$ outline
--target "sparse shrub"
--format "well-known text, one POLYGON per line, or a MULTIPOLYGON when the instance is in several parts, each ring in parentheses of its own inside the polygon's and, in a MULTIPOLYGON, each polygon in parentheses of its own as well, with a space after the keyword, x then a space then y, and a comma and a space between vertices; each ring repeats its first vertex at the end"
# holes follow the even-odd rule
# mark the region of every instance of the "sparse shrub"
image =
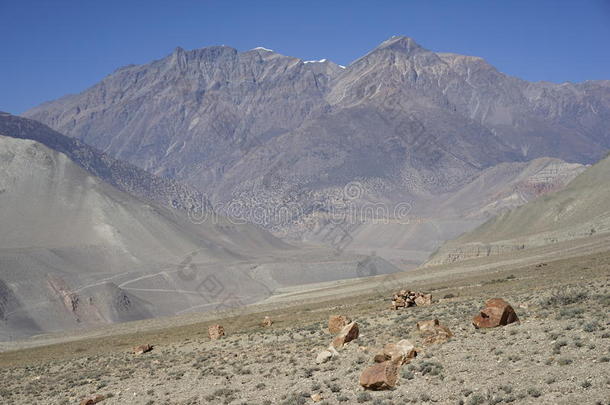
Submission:
POLYGON ((561 350, 561 348, 567 346, 567 341, 563 340, 556 341, 553 347, 553 353, 556 354, 560 354, 561 350))
POLYGON ((558 364, 562 366, 568 365, 572 363, 573 361, 572 359, 568 358, 561 358, 558 360, 558 364))
POLYGON ((443 368, 443 367, 440 363, 433 361, 423 361, 419 366, 419 371, 422 375, 426 375, 428 374, 437 376, 441 375, 443 368))
POLYGON ((598 323, 594 321, 588 323, 583 326, 583 331, 588 332, 592 332, 596 331, 599 327, 598 323))
POLYGON ((541 305, 546 308, 551 307, 565 306, 571 304, 580 303, 588 299, 590 297, 586 291, 575 291, 568 289, 563 289, 554 293, 549 297, 541 301, 541 305))
POLYGON ((358 403, 362 403, 367 402, 372 400, 372 397, 370 393, 366 392, 362 392, 358 394, 357 398, 356 398, 358 403))
POLYGON ((305 405, 307 402, 306 398, 298 394, 293 393, 287 398, 280 403, 280 405, 305 405))
POLYGON ((329 385, 329 390, 330 388, 331 392, 336 393, 341 391, 341 387, 338 384, 334 383, 329 385))
POLYGON ((581 387, 586 389, 587 388, 591 387, 591 382, 586 380, 581 383, 581 387))
POLYGON ((408 380, 412 380, 414 377, 414 375, 412 371, 408 369, 404 368, 401 373, 402 377, 408 380))
POLYGON ((472 394, 468 400, 467 405, 477 405, 482 404, 485 402, 485 398, 482 395, 478 394, 472 394))
POLYGON ((542 395, 540 391, 538 389, 534 388, 529 388, 526 393, 532 397, 537 398, 541 396, 542 395))

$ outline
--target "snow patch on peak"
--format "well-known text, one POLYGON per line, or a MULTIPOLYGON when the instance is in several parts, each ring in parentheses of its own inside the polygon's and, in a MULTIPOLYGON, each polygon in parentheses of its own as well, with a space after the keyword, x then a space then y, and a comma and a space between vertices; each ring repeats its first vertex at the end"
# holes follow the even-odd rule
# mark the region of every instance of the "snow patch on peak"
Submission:
POLYGON ((270 52, 275 52, 272 50, 267 48, 261 47, 256 47, 251 50, 260 50, 270 52))
POLYGON ((305 64, 312 63, 323 63, 327 61, 327 59, 322 59, 318 60, 310 60, 304 61, 305 64))

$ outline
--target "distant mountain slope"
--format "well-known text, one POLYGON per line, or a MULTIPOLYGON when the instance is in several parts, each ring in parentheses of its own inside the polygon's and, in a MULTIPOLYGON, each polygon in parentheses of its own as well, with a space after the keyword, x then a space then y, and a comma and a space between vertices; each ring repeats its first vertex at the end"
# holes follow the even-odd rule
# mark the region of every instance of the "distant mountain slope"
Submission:
MULTIPOLYGON (((179 211, 162 207, 126 193, 97 177, 66 155, 29 138, 39 136, 38 128, 26 120, 21 131, 36 130, 35 134, 24 133, 19 137, 0 136, 0 288, 0 339, 10 339, 54 330, 167 315, 190 311, 231 308, 267 298, 277 287, 362 276, 363 256, 337 255, 331 250, 287 245, 255 225, 236 223, 216 214, 196 223, 179 211)), ((371 274, 395 273, 398 269, 378 258, 372 258, 365 262, 372 266, 371 274)), ((47 132, 46 144, 62 146, 66 138, 47 132)), ((13 118, 0 116, 0 121, 13 118)))
POLYGON ((473 229, 493 216, 520 206, 544 194, 561 189, 585 169, 584 165, 567 163, 558 159, 540 158, 529 162, 502 163, 483 171, 471 181, 457 190, 451 192, 420 199, 406 217, 401 219, 380 217, 367 219, 361 223, 347 224, 343 227, 336 227, 329 217, 318 214, 316 220, 309 221, 316 225, 308 227, 302 235, 303 239, 311 241, 328 241, 340 237, 345 230, 349 230, 349 249, 362 252, 373 252, 405 268, 412 268, 424 262, 444 241, 453 239, 465 232, 473 229))
POLYGON ((176 208, 189 211, 195 205, 199 208, 203 205, 207 206, 200 192, 191 187, 166 178, 155 176, 133 165, 113 158, 88 145, 77 139, 67 137, 36 121, 23 118, 0 112, 0 135, 16 138, 34 140, 52 149, 65 154, 73 161, 93 175, 123 191, 169 208, 176 208))
POLYGON ((428 264, 441 264, 475 257, 491 255, 507 251, 522 249, 590 236, 596 234, 610 232, 610 157, 606 157, 585 171, 569 183, 563 190, 545 195, 521 207, 499 215, 476 229, 461 236, 455 240, 448 242, 429 260, 428 264))

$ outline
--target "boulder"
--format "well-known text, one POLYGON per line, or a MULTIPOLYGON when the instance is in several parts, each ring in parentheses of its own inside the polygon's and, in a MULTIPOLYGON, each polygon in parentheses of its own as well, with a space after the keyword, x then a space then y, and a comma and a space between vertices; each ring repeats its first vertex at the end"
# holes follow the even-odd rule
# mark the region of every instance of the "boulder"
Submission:
POLYGON ((383 350, 383 354, 390 360, 404 364, 409 361, 416 356, 415 346, 408 340, 404 339, 396 343, 390 343, 385 345, 383 350))
POLYGON ((133 350, 134 354, 138 355, 146 353, 152 350, 153 350, 153 346, 148 344, 144 344, 134 347, 133 350))
POLYGON ((345 344, 359 337, 359 330, 357 322, 351 322, 345 326, 337 336, 333 340, 331 345, 335 348, 341 348, 345 344))
POLYGON ((429 320, 421 321, 417 323, 417 328, 423 338, 423 343, 427 345, 439 343, 443 343, 449 340, 453 335, 449 328, 439 323, 438 319, 429 320))
POLYGON ((421 321, 417 322, 417 330, 421 332, 427 330, 434 330, 435 326, 437 326, 440 324, 438 319, 431 319, 433 320, 429 320, 421 321))
POLYGON ((336 334, 340 332, 345 326, 351 322, 351 321, 348 317, 341 315, 333 315, 329 317, 328 326, 329 332, 332 334, 336 334))
POLYGON ((419 292, 404 290, 405 289, 395 292, 392 296, 392 308, 395 310, 402 308, 414 306, 426 306, 432 304, 432 295, 419 292))
POLYGON ((473 321, 474 328, 488 328, 507 325, 514 322, 518 322, 519 320, 513 308, 504 300, 500 298, 494 298, 486 301, 485 306, 478 315, 474 316, 473 321))
POLYGON ((104 395, 95 395, 95 396, 87 398, 81 400, 80 405, 93 405, 98 403, 101 402, 106 399, 104 395))
POLYGON ((224 329, 222 325, 215 324, 208 327, 208 334, 210 338, 210 339, 215 340, 219 339, 225 335, 224 329))
POLYGON ((391 360, 401 365, 408 362, 417 355, 415 347, 409 340, 404 339, 396 343, 389 343, 385 345, 381 353, 374 356, 374 362, 379 363, 391 360))
POLYGON ((262 326, 264 327, 268 327, 272 326, 273 322, 273 321, 269 316, 265 316, 262 322, 262 326))
POLYGON ((430 294, 424 294, 417 296, 414 300, 415 304, 418 306, 428 306, 432 304, 432 295, 430 294))
POLYGON ((446 343, 453 335, 449 328, 443 325, 437 325, 431 330, 427 330, 422 333, 423 339, 423 343, 426 345, 446 343))
POLYGON ((392 305, 394 310, 396 310, 399 308, 403 308, 407 306, 406 302, 403 298, 399 297, 395 297, 392 301, 392 305))
POLYGON ((390 360, 372 365, 364 369, 359 379, 360 385, 369 390, 380 390, 391 389, 395 386, 398 379, 399 363, 390 360))
POLYGON ((313 402, 320 402, 323 398, 320 393, 316 393, 311 395, 311 398, 313 402))

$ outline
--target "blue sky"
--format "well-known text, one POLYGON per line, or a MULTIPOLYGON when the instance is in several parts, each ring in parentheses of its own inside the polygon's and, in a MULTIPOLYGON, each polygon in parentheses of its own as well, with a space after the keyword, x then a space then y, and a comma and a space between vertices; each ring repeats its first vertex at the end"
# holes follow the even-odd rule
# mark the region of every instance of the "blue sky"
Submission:
POLYGON ((342 1, 324 0, 283 1, 105 0, 0 0, 0 34, 3 42, 0 57, 0 110, 18 114, 44 101, 84 90, 120 66, 143 63, 165 56, 177 46, 190 49, 223 44, 242 50, 263 46, 284 54, 309 59, 326 58, 345 65, 364 54, 392 35, 408 35, 428 49, 482 56, 503 72, 529 80, 580 81, 591 79, 610 79, 610 0, 496 0, 472 1, 464 0, 342 1))

